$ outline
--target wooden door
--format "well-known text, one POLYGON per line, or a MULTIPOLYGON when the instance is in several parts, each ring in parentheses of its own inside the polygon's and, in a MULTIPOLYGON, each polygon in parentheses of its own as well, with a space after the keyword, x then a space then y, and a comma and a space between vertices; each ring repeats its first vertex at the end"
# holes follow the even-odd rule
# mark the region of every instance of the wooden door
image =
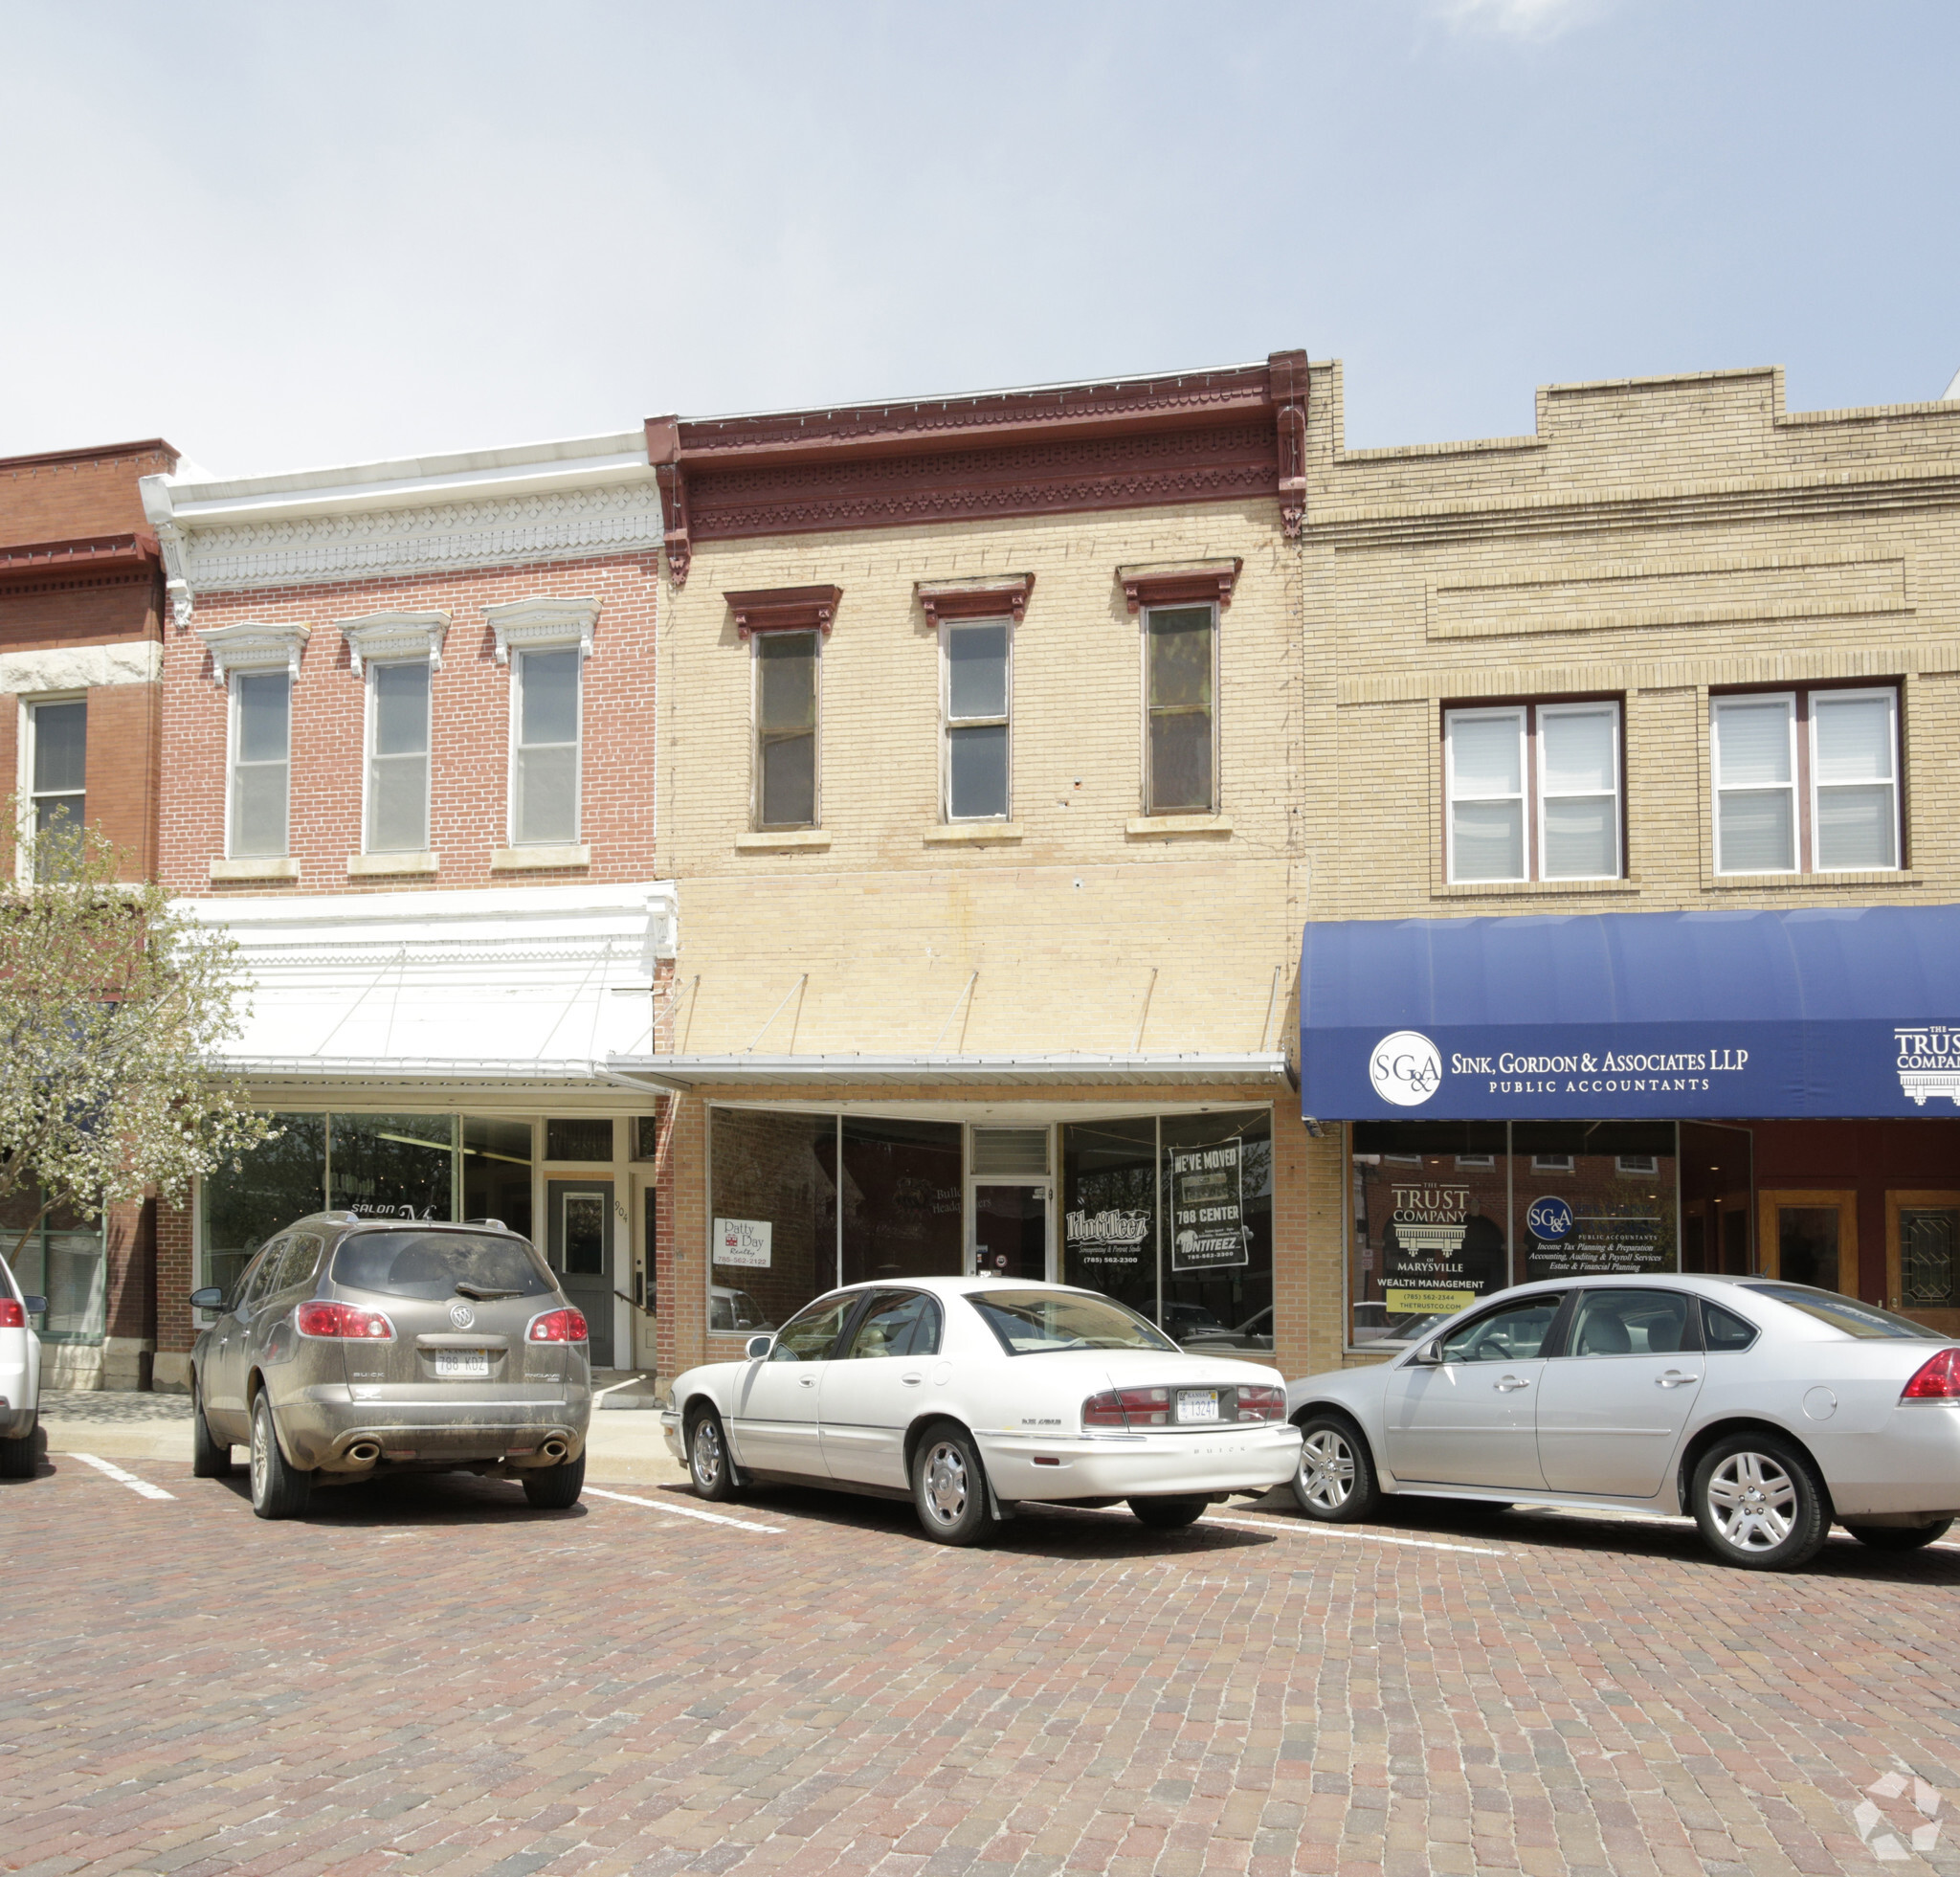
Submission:
POLYGON ((1763 1275, 1835 1290, 1851 1298, 1859 1295, 1856 1191, 1766 1190, 1759 1193, 1758 1258, 1763 1275))
POLYGON ((1960 1191, 1887 1191, 1886 1195, 1886 1304, 1943 1335, 1960 1336, 1960 1191))

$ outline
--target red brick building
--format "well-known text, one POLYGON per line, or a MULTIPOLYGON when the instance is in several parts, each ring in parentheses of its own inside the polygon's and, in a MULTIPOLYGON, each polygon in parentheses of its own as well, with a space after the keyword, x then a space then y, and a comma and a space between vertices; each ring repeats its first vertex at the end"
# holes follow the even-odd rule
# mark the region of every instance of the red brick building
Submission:
MULTIPOLYGON (((0 459, 0 771, 19 801, 21 823, 33 827, 65 815, 92 823, 116 844, 128 880, 151 878, 155 864, 165 574, 157 538, 145 518, 138 479, 175 470, 179 453, 160 438, 0 459)), ((21 1241, 20 1227, 0 1239, 26 1289, 48 1294, 51 1308, 40 1324, 47 1386, 126 1387, 145 1384, 155 1341, 154 1207, 117 1208, 102 1223, 51 1219, 21 1241)), ((11 864, 26 864, 9 834, 11 864)))

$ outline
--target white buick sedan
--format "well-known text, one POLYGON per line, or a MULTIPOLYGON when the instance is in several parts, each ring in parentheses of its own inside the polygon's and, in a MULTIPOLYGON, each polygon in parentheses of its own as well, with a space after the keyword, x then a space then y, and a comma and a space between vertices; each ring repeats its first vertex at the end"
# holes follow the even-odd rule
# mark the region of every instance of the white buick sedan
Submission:
POLYGON ((1693 1517, 1716 1556, 1743 1568, 1796 1568, 1817 1553, 1835 1519, 1875 1550, 1908 1551, 1941 1538, 1960 1510, 1960 1345, 1906 1318, 1835 1293, 1766 1278, 1610 1276, 1537 1283, 1501 1292, 1432 1329, 1418 1345, 1382 1366, 1329 1372, 1288 1385, 1288 1413, 1304 1436, 1294 1495, 1308 1517, 1341 1522, 1377 1516, 1385 1495, 1612 1508, 1693 1517))
POLYGON ((1166 1529, 1190 1525, 1213 1500, 1234 1493, 1260 1494, 1296 1477, 1302 1436, 1285 1420, 1283 1390, 1264 1365, 1187 1352, 1143 1317, 1099 1293, 1055 1285, 973 1278, 861 1284, 823 1295, 773 1333, 751 1337, 745 1360, 702 1365, 678 1376, 662 1419, 668 1444, 702 1498, 722 1501, 756 1482, 812 1485, 912 1501, 927 1536, 949 1545, 972 1545, 1022 1502, 1127 1504, 1145 1524, 1166 1529))

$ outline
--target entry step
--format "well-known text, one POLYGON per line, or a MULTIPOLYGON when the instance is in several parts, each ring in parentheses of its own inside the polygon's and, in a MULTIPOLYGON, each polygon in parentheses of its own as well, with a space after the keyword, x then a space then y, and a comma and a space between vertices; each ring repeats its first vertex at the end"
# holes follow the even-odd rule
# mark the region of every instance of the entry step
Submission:
POLYGON ((657 1389, 657 1376, 652 1371, 642 1372, 593 1369, 591 1375, 594 1410, 653 1410, 659 1406, 657 1389))

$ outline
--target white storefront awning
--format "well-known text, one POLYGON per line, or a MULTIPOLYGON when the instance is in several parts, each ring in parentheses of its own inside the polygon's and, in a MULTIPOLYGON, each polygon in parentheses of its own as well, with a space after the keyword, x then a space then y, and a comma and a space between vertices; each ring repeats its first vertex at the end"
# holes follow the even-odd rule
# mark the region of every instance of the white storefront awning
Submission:
POLYGON ((656 967, 673 956, 677 910, 671 882, 601 885, 182 901, 179 909, 230 934, 249 982, 241 1030, 220 1051, 223 1062, 254 1083, 519 1088, 614 1082, 604 1067, 609 1058, 654 1048, 656 967))
POLYGON ((663 1091, 733 1090, 765 1086, 813 1090, 848 1086, 1017 1087, 1036 1090, 1064 1086, 1171 1085, 1213 1086, 1285 1081, 1286 1063, 1281 1052, 1222 1053, 1073 1053, 1012 1055, 799 1055, 745 1053, 719 1055, 619 1054, 607 1058, 606 1070, 618 1079, 663 1091))

